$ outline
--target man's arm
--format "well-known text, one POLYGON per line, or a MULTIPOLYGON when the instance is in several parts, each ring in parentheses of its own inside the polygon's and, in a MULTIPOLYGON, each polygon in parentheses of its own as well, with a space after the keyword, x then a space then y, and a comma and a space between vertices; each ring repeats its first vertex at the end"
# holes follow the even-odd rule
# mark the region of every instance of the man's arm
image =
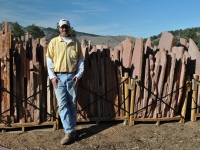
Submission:
POLYGON ((72 80, 74 80, 74 86, 76 86, 79 80, 82 76, 84 71, 84 60, 79 60, 78 62, 78 66, 76 75, 74 76, 72 80))
POLYGON ((52 61, 49 57, 46 57, 47 67, 48 72, 50 80, 51 79, 52 79, 56 77, 55 73, 54 72, 54 65, 52 61))
POLYGON ((77 72, 75 76, 79 79, 82 77, 84 70, 84 60, 82 59, 83 60, 79 60, 78 63, 77 72))
POLYGON ((50 78, 54 88, 57 88, 57 82, 59 81, 59 77, 58 79, 54 72, 54 65, 52 61, 49 57, 46 57, 47 64, 47 68, 49 76, 49 78, 50 78))

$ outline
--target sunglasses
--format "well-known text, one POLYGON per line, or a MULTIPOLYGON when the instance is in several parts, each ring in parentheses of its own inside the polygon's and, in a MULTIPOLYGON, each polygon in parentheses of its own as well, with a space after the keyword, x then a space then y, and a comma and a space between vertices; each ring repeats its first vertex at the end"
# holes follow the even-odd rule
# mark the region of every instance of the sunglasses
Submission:
POLYGON ((67 25, 63 25, 59 28, 69 28, 69 26, 67 25))

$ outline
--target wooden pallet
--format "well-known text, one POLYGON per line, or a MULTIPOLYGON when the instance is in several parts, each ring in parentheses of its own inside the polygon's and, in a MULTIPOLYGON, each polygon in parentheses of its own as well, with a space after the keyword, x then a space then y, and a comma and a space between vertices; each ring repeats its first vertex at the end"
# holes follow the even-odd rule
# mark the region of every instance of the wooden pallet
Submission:
POLYGON ((19 132, 34 131, 48 129, 56 130, 57 128, 57 124, 54 120, 54 122, 50 122, 38 123, 19 123, 9 124, 11 125, 0 124, 0 131, 3 132, 19 132))
POLYGON ((194 114, 195 120, 193 121, 196 121, 198 117, 199 119, 200 115, 199 113, 195 113, 197 114, 194 114))
POLYGON ((184 120, 180 115, 178 116, 172 117, 158 118, 133 118, 132 120, 132 124, 133 126, 135 122, 156 122, 156 125, 160 125, 160 122, 177 121, 176 120, 181 122, 179 123, 183 123, 184 121, 184 120))
POLYGON ((96 124, 99 124, 99 122, 104 121, 118 121, 123 120, 121 121, 126 121, 126 118, 128 118, 124 116, 122 117, 112 117, 114 118, 108 117, 92 117, 85 119, 82 118, 78 119, 77 120, 78 123, 85 122, 96 122, 96 124))

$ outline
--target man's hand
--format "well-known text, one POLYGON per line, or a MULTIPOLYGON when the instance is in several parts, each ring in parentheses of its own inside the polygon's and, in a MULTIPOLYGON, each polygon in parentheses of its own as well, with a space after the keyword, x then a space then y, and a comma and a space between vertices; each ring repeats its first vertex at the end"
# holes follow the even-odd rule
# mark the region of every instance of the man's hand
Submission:
POLYGON ((79 78, 78 78, 75 76, 71 79, 74 80, 74 86, 76 86, 78 84, 79 78))
POLYGON ((57 77, 55 77, 51 79, 51 81, 53 85, 53 87, 57 89, 58 85, 57 84, 60 79, 57 77))

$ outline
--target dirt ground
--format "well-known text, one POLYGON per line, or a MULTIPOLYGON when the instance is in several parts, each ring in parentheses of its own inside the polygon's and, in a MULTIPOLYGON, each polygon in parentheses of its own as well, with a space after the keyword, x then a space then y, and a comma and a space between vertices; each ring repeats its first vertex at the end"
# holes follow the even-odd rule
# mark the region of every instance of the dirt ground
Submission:
POLYGON ((199 149, 200 145, 200 119, 195 122, 191 122, 189 121, 181 125, 178 121, 172 122, 162 122, 159 126, 154 123, 148 123, 138 122, 133 126, 124 125, 123 121, 105 122, 100 122, 98 125, 94 123, 80 123, 76 126, 79 133, 79 137, 74 141, 64 146, 60 144, 60 140, 64 137, 63 129, 57 130, 55 131, 42 129, 38 131, 31 131, 22 133, 12 132, 8 132, 0 133, 0 145, 7 148, 17 150, 64 150, 71 149, 76 150, 80 149, 82 150, 93 149, 128 150, 188 150, 195 150, 199 149))

